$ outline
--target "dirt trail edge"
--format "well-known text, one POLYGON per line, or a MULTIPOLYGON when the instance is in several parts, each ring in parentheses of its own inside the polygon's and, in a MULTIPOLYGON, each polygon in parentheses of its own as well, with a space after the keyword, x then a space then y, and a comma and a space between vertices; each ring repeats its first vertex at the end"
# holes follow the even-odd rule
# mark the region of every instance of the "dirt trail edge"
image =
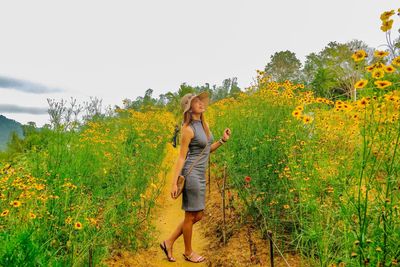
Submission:
MULTIPOLYGON (((116 253, 112 258, 107 260, 106 263, 109 266, 182 266, 208 266, 207 262, 197 263, 192 263, 185 260, 182 254, 184 253, 184 242, 182 234, 175 242, 173 248, 173 255, 177 262, 168 262, 166 256, 159 246, 159 243, 168 238, 171 233, 175 230, 177 226, 184 218, 184 210, 181 210, 182 196, 175 200, 170 197, 171 184, 175 170, 175 164, 179 154, 179 147, 175 148, 170 144, 167 144, 167 154, 163 161, 161 169, 163 170, 166 165, 169 171, 161 190, 161 194, 156 201, 156 205, 151 212, 151 220, 156 229, 154 233, 155 240, 148 249, 141 249, 134 253, 126 251, 116 253)), ((207 245, 207 240, 204 235, 202 229, 201 220, 193 225, 192 244, 192 249, 202 255, 207 245)), ((159 175, 159 184, 163 181, 165 173, 161 171, 159 175)))

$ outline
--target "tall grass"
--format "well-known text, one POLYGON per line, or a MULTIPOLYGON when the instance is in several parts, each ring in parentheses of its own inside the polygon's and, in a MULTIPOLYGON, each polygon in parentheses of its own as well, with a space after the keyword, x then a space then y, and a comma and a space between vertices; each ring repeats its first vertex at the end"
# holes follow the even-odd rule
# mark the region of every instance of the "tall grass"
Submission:
POLYGON ((146 247, 152 237, 149 223, 147 218, 155 199, 160 192, 161 181, 157 181, 157 175, 165 170, 160 170, 160 164, 165 155, 166 144, 170 139, 174 121, 172 115, 163 111, 155 111, 141 113, 130 110, 119 110, 120 116, 93 120, 89 122, 78 131, 44 130, 37 134, 40 141, 29 150, 1 166, 0 173, 0 190, 1 194, 0 209, 0 266, 23 266, 28 265, 51 266, 77 266, 88 265, 89 255, 95 265, 100 264, 112 249, 124 247, 135 250, 140 246, 146 247))
POLYGON ((270 82, 261 71, 256 86, 238 98, 221 101, 210 109, 212 128, 219 133, 226 127, 232 128, 232 137, 219 156, 211 159, 218 165, 227 162, 230 182, 237 193, 237 203, 243 203, 246 208, 244 215, 251 214, 264 234, 269 228, 275 232, 275 238, 282 251, 295 251, 307 259, 307 263, 316 266, 340 265, 355 266, 362 264, 395 264, 400 257, 399 178, 400 163, 398 152, 400 125, 398 118, 399 95, 396 91, 386 92, 374 97, 363 98, 355 102, 329 100, 315 97, 299 85, 270 82))

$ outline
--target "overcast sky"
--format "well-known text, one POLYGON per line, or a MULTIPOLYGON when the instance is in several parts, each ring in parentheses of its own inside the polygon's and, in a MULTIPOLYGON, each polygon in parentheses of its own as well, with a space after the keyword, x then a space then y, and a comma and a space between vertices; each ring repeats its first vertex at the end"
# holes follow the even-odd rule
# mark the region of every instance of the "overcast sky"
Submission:
MULTIPOLYGON (((321 51, 329 41, 345 42, 360 38, 373 48, 385 43, 385 35, 380 30, 380 15, 383 11, 400 8, 400 2, 392 0, 294 0, 290 1, 254 0, 212 0, 192 1, 188 0, 72 1, 37 0, 33 1, 0 1, 0 114, 23 123, 34 120, 39 127, 49 122, 47 98, 68 99, 73 95, 81 104, 91 96, 103 99, 103 107, 121 105, 124 98, 134 99, 138 96, 143 96, 146 89, 154 89, 153 98, 169 91, 176 91, 181 83, 185 82, 191 85, 220 84, 224 78, 237 77, 240 88, 248 87, 256 73, 256 69, 263 69, 272 54, 284 50, 292 50, 303 63, 307 54, 321 51)), ((393 27, 398 30, 400 22, 397 16, 393 27)))

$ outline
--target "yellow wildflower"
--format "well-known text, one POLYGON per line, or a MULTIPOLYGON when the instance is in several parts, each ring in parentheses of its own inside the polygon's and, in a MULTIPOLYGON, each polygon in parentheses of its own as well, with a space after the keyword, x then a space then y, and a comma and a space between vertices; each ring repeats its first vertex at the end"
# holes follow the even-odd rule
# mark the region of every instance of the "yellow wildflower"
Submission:
POLYGON ((393 20, 386 20, 388 21, 383 21, 381 26, 381 30, 384 32, 386 32, 391 29, 393 24, 393 20))
POLYGON ((363 60, 367 55, 365 51, 363 50, 359 50, 355 52, 354 53, 352 56, 353 60, 357 62, 363 60))
POLYGON ((72 219, 69 215, 65 220, 66 225, 67 224, 71 224, 72 223, 72 219))
POLYGON ((375 52, 374 50, 374 55, 375 57, 382 58, 390 54, 388 53, 390 52, 377 50, 375 52))
POLYGON ((369 80, 362 79, 364 80, 361 80, 355 83, 355 88, 359 89, 363 88, 367 85, 368 81, 369 80))
POLYGON ((292 112, 292 115, 295 117, 299 117, 301 113, 301 111, 297 110, 296 110, 292 112))
POLYGON ((14 207, 20 207, 21 206, 21 202, 17 200, 14 201, 9 204, 12 205, 14 207))
POLYGON ((374 69, 372 72, 372 77, 376 79, 380 79, 383 78, 385 73, 384 74, 384 70, 380 69, 374 69))
POLYGON ((305 115, 303 118, 303 122, 306 124, 308 124, 312 122, 312 117, 305 115))
POLYGON ((395 58, 394 58, 392 62, 392 64, 396 66, 400 66, 400 56, 399 56, 395 58))
POLYGON ((357 104, 358 106, 363 108, 367 106, 369 102, 368 101, 364 96, 362 99, 357 102, 357 104))
POLYGON ((365 66, 366 71, 371 72, 375 67, 375 65, 370 65, 366 67, 365 66))
POLYGON ((378 87, 376 88, 382 89, 392 85, 393 84, 389 81, 385 80, 383 81, 375 81, 374 84, 378 87))
POLYGON ((383 21, 387 21, 391 16, 395 14, 395 11, 393 10, 389 11, 386 11, 384 12, 380 15, 380 19, 383 21))
POLYGON ((80 230, 84 227, 83 226, 80 222, 76 222, 74 225, 74 228, 78 230, 80 230))
POLYGON ((387 73, 393 73, 396 69, 391 65, 387 65, 389 66, 384 66, 384 71, 387 73))
POLYGON ((7 209, 3 211, 0 215, 2 217, 4 217, 8 215, 9 214, 9 210, 7 209))

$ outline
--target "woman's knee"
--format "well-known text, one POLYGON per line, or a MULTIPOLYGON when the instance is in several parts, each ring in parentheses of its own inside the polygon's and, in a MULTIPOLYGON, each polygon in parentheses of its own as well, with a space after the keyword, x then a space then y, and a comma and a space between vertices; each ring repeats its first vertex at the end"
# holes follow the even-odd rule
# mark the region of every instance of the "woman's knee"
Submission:
POLYGON ((200 211, 196 213, 195 218, 195 222, 200 221, 203 217, 204 212, 202 211, 200 211))
POLYGON ((188 222, 194 223, 196 218, 196 214, 195 212, 187 211, 185 215, 185 220, 183 221, 188 222))

